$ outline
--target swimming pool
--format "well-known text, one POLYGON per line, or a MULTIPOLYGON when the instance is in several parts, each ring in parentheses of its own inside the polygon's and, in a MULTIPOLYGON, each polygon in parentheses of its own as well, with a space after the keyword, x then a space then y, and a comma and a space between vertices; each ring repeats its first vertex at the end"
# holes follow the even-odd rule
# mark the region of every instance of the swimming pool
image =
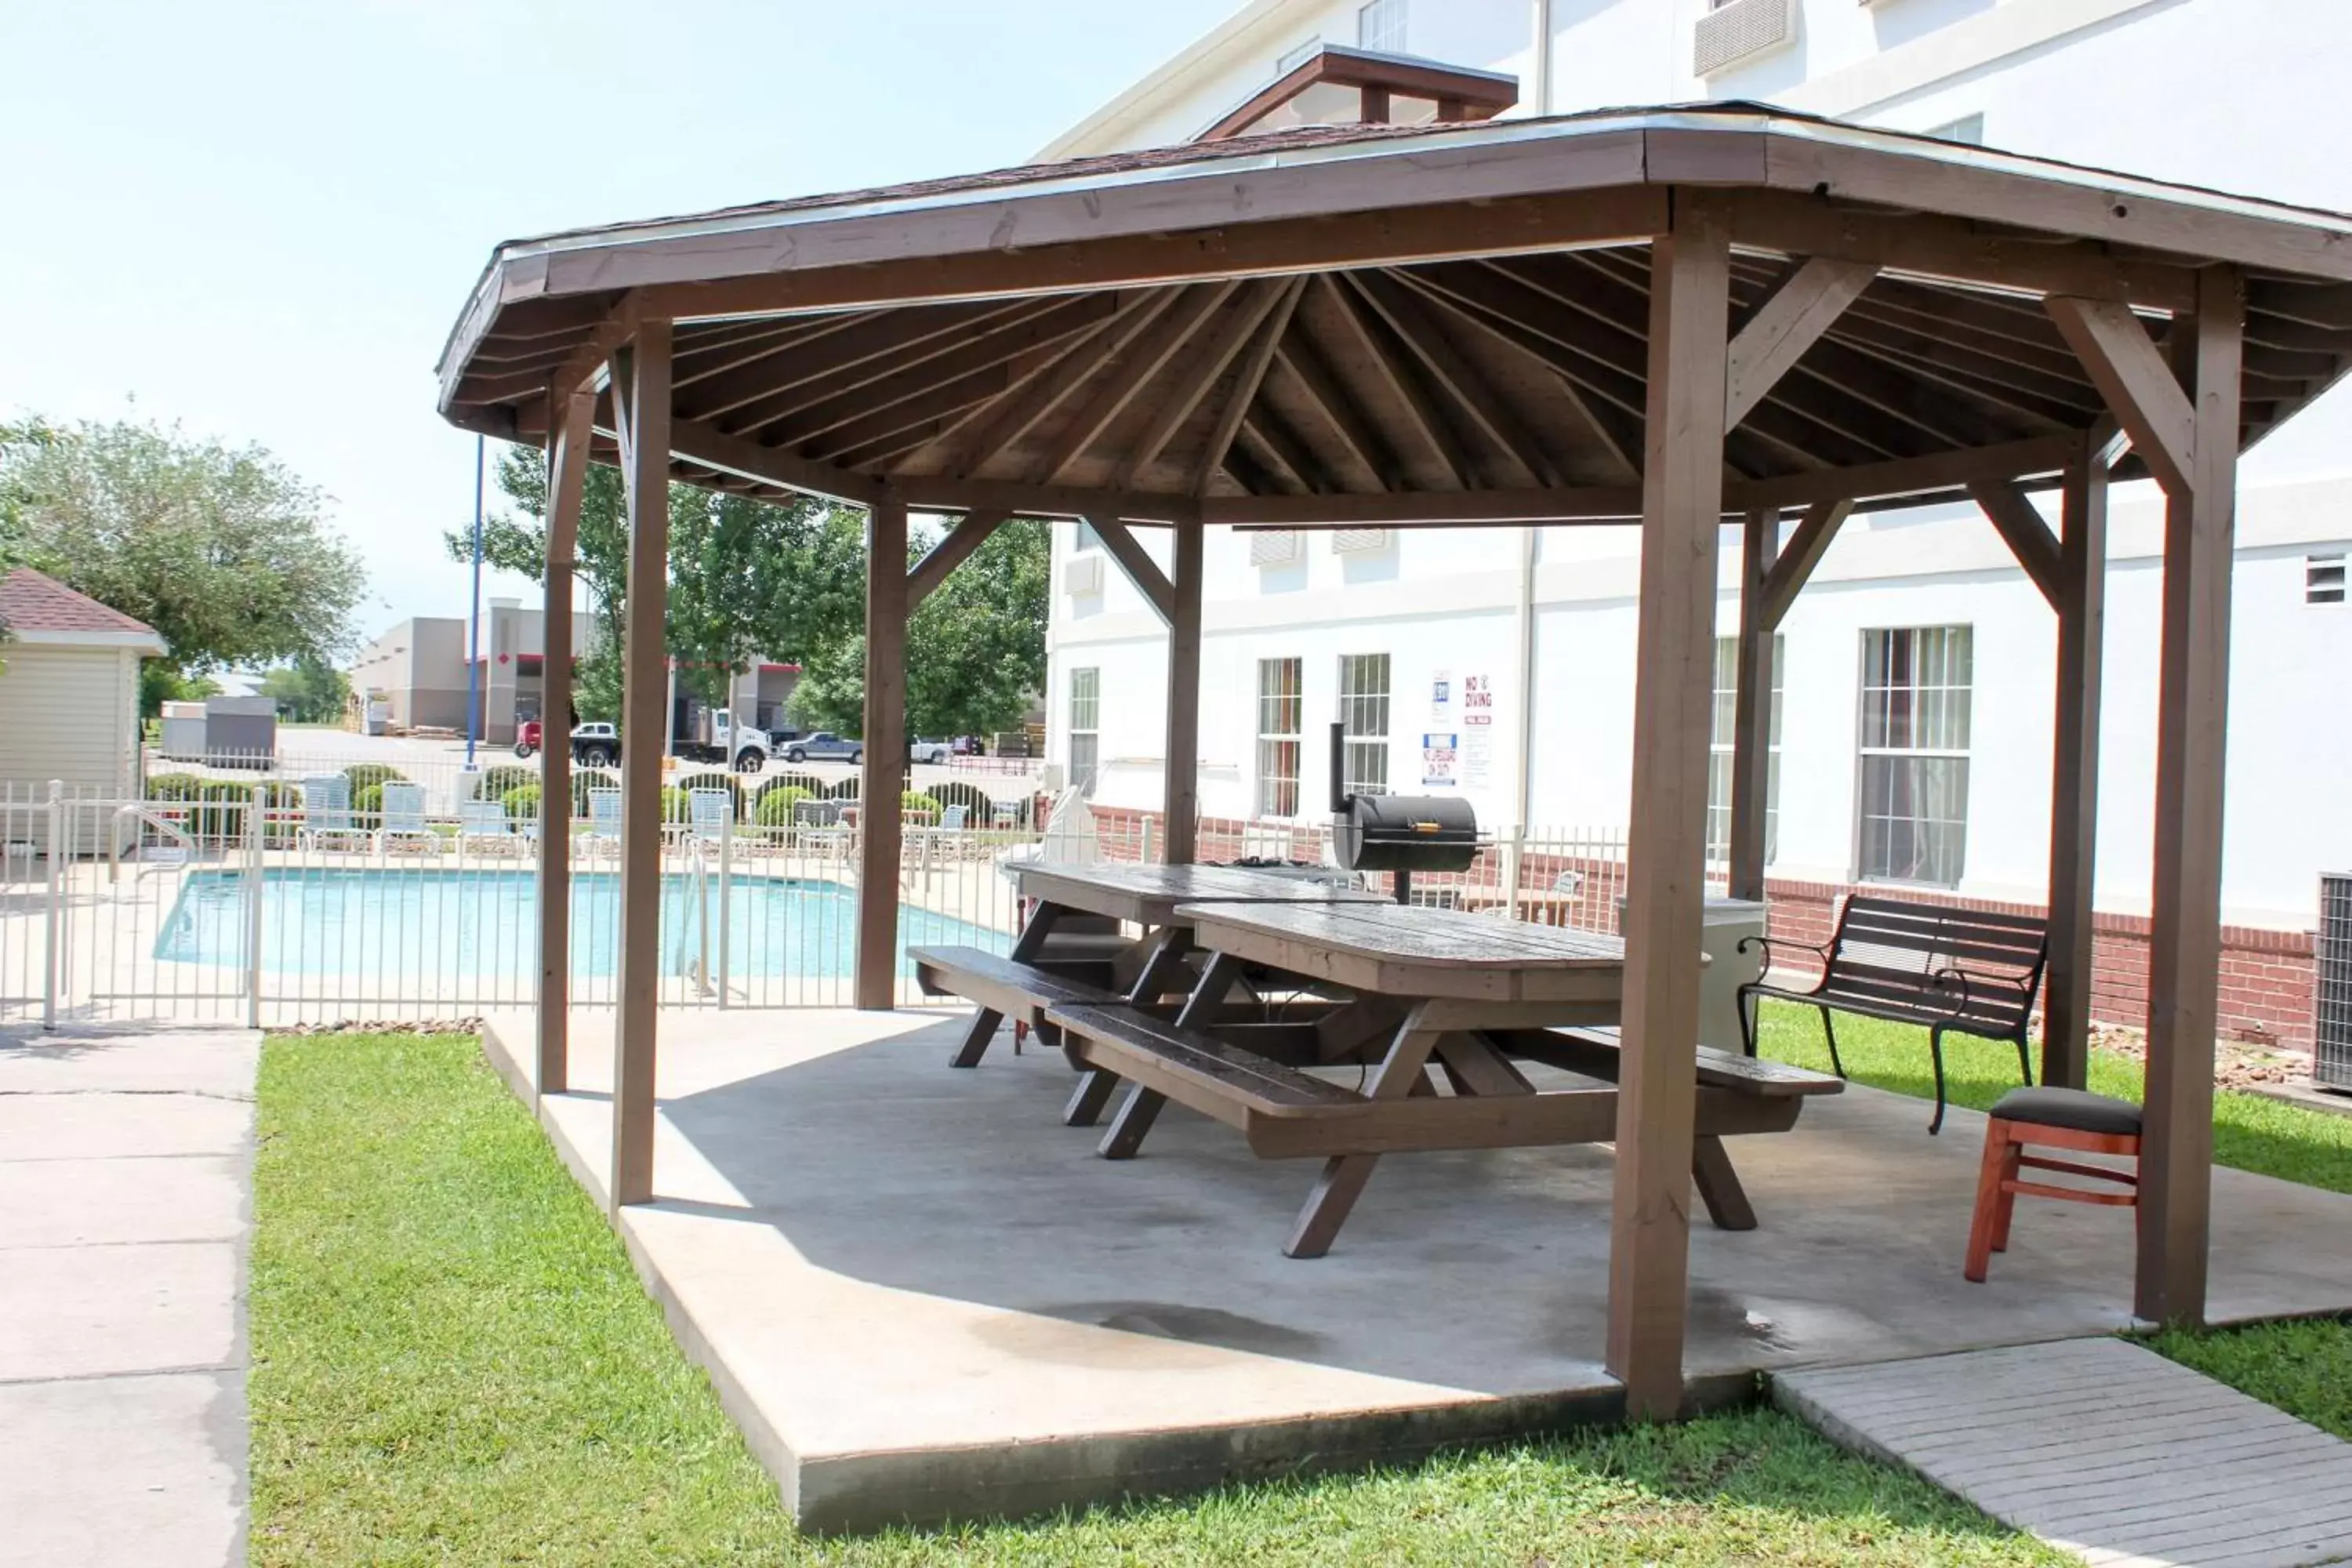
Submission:
MULTIPOLYGON (((315 975, 529 980, 536 972, 536 877, 530 869, 399 869, 288 868, 263 871, 259 939, 265 970, 315 975)), ((855 888, 831 879, 739 877, 727 887, 727 970, 737 977, 845 977, 852 973, 856 915, 855 888)), ((226 967, 244 966, 248 917, 241 874, 210 870, 191 873, 157 937, 153 956, 162 961, 226 967)), ((707 947, 716 972, 721 925, 717 882, 681 875, 667 875, 662 885, 662 973, 688 973, 707 947)), ((610 976, 616 971, 619 878, 615 872, 575 872, 572 881, 572 972, 579 976, 610 976)), ((902 905, 899 926, 900 974, 912 977, 903 949, 910 943, 961 943, 1004 951, 1011 937, 948 915, 902 905)))

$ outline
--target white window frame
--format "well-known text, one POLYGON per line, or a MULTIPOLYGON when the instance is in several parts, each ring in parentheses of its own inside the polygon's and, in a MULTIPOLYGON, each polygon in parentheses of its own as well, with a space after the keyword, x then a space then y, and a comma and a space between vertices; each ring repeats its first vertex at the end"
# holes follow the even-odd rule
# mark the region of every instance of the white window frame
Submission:
POLYGON ((1257 660, 1255 701, 1255 818, 1289 821, 1299 816, 1303 802, 1304 695, 1302 658, 1275 657, 1257 660), (1269 690, 1269 676, 1286 677, 1286 690, 1280 685, 1269 690), (1286 745, 1290 766, 1286 777, 1279 763, 1286 745), (1282 809, 1286 784, 1288 810, 1282 809))
POLYGON ((1068 744, 1069 785, 1089 792, 1100 767, 1099 710, 1100 667, 1071 668, 1067 710, 1069 721, 1068 744), (1083 770, 1080 764, 1081 741, 1083 737, 1087 755, 1083 770))
MULTIPOLYGON (((1711 864, 1727 864, 1729 855, 1732 767, 1736 749, 1738 638, 1735 636, 1717 638, 1710 723, 1709 784, 1706 857, 1711 864)), ((1772 635, 1770 709, 1768 722, 1769 745, 1765 860, 1769 866, 1777 858, 1782 716, 1785 684, 1785 635, 1772 635)))
MULTIPOLYGON (((1853 880, 1866 883, 1955 888, 1965 879, 1973 717, 1973 626, 1964 624, 1864 628, 1859 638, 1858 697, 1853 880), (1907 817, 1872 810, 1873 764, 1883 761, 1943 763, 1958 815, 1935 818, 1916 811, 1907 817), (1916 851, 1906 868, 1874 863, 1885 857, 1873 855, 1872 822, 1911 822, 1915 837, 1930 827, 1949 832, 1956 837, 1946 864, 1923 863, 1916 851), (1889 639, 1887 664, 1894 665, 1894 638, 1909 638, 1909 681, 1873 686, 1871 674, 1874 638, 1889 639), (1884 719, 1874 726, 1873 695, 1887 693, 1884 719), (1927 668, 1927 638, 1940 638, 1935 668, 1927 668), (1964 679, 1954 680, 1955 647, 1965 665, 1964 679), (1899 719, 1895 693, 1908 694, 1899 719), (1897 731, 1910 736, 1909 743, 1895 743, 1897 731)), ((1914 800, 1923 800, 1930 793, 1915 783, 1909 793, 1914 800)))
POLYGON ((1389 653, 1339 655, 1336 716, 1344 727, 1342 788, 1348 794, 1381 795, 1390 793, 1389 768, 1394 668, 1389 653), (1377 673, 1376 687, 1366 679, 1377 673))
POLYGON ((1357 42, 1360 48, 1388 54, 1405 54, 1409 15, 1408 0, 1368 0, 1357 11, 1357 42))

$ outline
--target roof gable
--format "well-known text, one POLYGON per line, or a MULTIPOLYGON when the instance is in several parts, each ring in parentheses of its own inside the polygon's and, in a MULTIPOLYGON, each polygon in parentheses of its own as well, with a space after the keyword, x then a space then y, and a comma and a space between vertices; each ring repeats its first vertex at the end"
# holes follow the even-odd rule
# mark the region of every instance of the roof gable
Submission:
POLYGON ((31 567, 17 567, 0 578, 0 626, 14 637, 47 643, 84 642, 110 646, 151 645, 157 653, 164 648, 163 639, 151 626, 75 590, 31 567))

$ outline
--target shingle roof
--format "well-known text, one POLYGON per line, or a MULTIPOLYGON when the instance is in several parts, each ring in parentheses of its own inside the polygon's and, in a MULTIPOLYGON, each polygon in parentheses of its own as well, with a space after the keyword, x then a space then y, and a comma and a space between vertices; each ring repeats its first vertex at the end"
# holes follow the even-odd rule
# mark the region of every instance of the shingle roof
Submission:
POLYGON ((70 588, 37 570, 19 566, 0 578, 0 625, 12 632, 142 634, 161 639, 151 626, 70 588))

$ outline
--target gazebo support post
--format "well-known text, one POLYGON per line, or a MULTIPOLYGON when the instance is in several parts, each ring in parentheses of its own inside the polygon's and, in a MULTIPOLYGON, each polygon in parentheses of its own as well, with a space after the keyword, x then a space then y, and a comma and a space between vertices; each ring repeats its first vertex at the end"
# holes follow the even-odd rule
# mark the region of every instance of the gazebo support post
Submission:
POLYGON ((2145 1128, 2140 1175, 2136 1313, 2154 1322, 2196 1324, 2205 1312, 2210 1223, 2213 1072, 2217 1032, 2229 631, 2244 302, 2242 279, 2233 268, 2202 270, 2194 323, 2176 321, 2175 333, 2193 412, 2186 486, 2168 493, 2165 525, 2145 1128))
POLYGON ((2079 1089, 2085 1085, 2094 956, 2094 887, 2106 551, 2107 470, 2103 441, 2093 439, 2063 475, 2056 603, 2058 627, 2053 734, 2053 800, 2049 871, 2050 958, 2045 989, 2042 1077, 2045 1084, 2079 1089))
POLYGON ((1670 1417, 1680 1408, 1688 1270, 1688 1223, 1696 1102, 1695 1056, 1704 883, 1707 758, 1727 368, 1728 224, 1711 196, 1677 189, 1669 226, 1653 249, 1631 817, 1625 969, 1611 1259, 1607 1368, 1624 1384, 1628 1414, 1636 1419, 1670 1417))
POLYGON ((592 433, 594 395, 591 390, 551 388, 545 557, 543 565, 542 765, 538 831, 538 918, 539 982, 537 993, 535 1094, 567 1092, 570 990, 571 728, 573 562, 592 433))
POLYGON ((613 377, 629 518, 628 592, 623 660, 621 879, 616 1038, 614 1063, 611 1202, 615 1207, 651 1200, 656 1110, 658 1006, 662 982, 659 940, 663 835, 661 781, 667 723, 666 631, 672 331, 666 320, 639 322, 625 354, 616 354, 613 377))
POLYGON ((866 650, 859 826, 859 890, 855 965, 855 1005, 863 1011, 888 1011, 895 1005, 898 956, 898 883, 902 847, 902 800, 907 771, 906 699, 906 625, 908 613, 908 515, 903 499, 886 491, 869 509, 866 650))
POLYGON ((1172 601, 1171 615, 1165 741, 1163 861, 1169 865, 1186 864, 1197 859, 1200 691, 1205 541, 1203 524, 1180 523, 1171 530, 1173 548, 1171 576, 1172 601))
POLYGON ((1764 900, 1769 801, 1770 726, 1774 626, 1766 621, 1765 585, 1779 548, 1779 513, 1767 510, 1747 513, 1742 534, 1740 616, 1736 656, 1736 688, 1732 770, 1729 797, 1728 893, 1734 899, 1764 900))

